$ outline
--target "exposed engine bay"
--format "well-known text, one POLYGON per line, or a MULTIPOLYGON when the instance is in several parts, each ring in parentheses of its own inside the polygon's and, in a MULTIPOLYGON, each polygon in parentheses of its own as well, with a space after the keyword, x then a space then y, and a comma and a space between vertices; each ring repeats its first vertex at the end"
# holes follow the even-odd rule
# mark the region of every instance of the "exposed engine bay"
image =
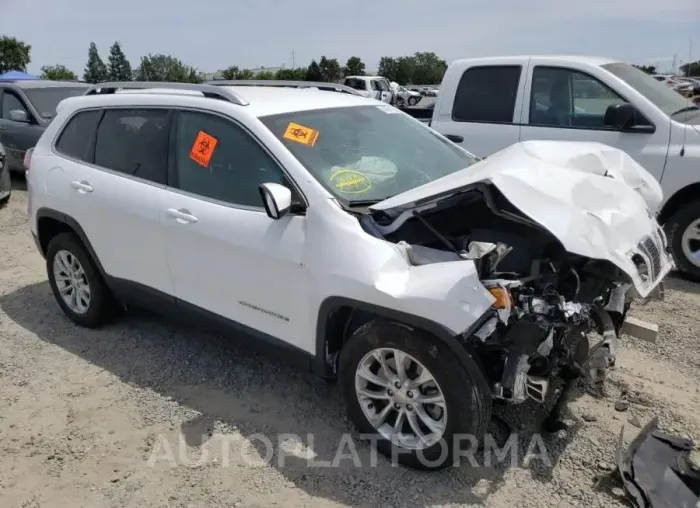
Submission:
MULTIPOLYGON (((460 337, 465 347, 475 354, 491 387, 493 397, 519 404, 529 397, 544 403, 551 379, 559 377, 570 383, 584 377, 590 388, 599 390, 616 358, 618 333, 635 294, 629 275, 608 260, 593 259, 568 252, 554 235, 514 207, 492 184, 480 183, 467 190, 410 210, 376 211, 359 219, 367 232, 396 244, 413 266, 469 260, 475 264, 479 279, 495 299, 492 307, 478 324, 460 337), (598 332, 603 339, 593 347, 589 347, 588 332, 598 332)), ((639 271, 653 274, 653 260, 640 258, 639 271)), ((665 238, 657 249, 666 249, 665 238)))

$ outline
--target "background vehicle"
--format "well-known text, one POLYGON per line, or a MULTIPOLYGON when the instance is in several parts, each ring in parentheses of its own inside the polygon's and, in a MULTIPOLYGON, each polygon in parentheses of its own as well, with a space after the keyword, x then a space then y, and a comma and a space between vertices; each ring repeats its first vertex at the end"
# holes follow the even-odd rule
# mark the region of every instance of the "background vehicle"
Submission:
POLYGON ((129 82, 99 84, 85 97, 66 99, 29 157, 27 177, 31 231, 45 260, 50 285, 60 309, 79 326, 96 327, 109 320, 118 304, 142 305, 169 315, 194 318, 200 326, 250 335, 260 344, 278 345, 286 358, 341 383, 349 415, 362 434, 377 434, 379 450, 413 467, 436 468, 452 464, 455 436, 468 435, 481 439, 489 422, 492 398, 519 403, 529 397, 544 403, 550 381, 591 360, 591 368, 570 374, 598 383, 617 352, 616 334, 632 299, 650 297, 671 267, 663 236, 649 211, 661 198, 658 182, 621 151, 611 177, 602 179, 599 168, 603 145, 542 142, 516 145, 482 161, 390 106, 349 93, 256 86, 129 82), (600 346, 589 351, 585 332, 595 326, 606 337, 600 346), (558 199, 571 181, 579 183, 575 199, 558 199), (622 201, 600 200, 614 190, 622 201), (604 218, 581 212, 591 207, 604 218), (542 178, 542 164, 553 171, 542 178))
POLYGON ((11 181, 9 167, 7 163, 6 153, 2 144, 0 142, 0 207, 2 207, 9 201, 11 194, 11 181))
MULTIPOLYGON (((624 150, 660 181, 665 196, 658 218, 664 225, 678 269, 685 277, 700 280, 700 108, 653 77, 628 64, 606 58, 558 56, 514 56, 458 60, 448 66, 430 122, 432 127, 456 143, 472 148, 479 157, 486 157, 518 141, 546 140, 596 141, 624 150)), ((414 109, 405 111, 417 117, 426 115, 414 109)))
POLYGON ((398 86, 395 91, 395 104, 397 107, 404 106, 414 106, 419 103, 422 97, 420 93, 410 90, 402 86, 398 86))
POLYGON ((75 82, 64 82, 41 80, 25 80, 21 81, 0 81, 0 142, 4 143, 10 170, 16 172, 24 172, 23 160, 26 151, 34 146, 55 114, 58 103, 65 98, 83 94, 89 85, 75 82))
POLYGON ((386 78, 377 76, 347 76, 344 81, 345 85, 356 90, 366 97, 376 99, 390 104, 394 104, 395 97, 391 89, 390 81, 386 78))

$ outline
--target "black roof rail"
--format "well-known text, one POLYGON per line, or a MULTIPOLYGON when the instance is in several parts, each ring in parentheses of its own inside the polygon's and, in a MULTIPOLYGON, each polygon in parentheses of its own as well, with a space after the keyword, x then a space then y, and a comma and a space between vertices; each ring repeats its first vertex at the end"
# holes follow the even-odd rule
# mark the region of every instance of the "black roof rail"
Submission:
POLYGON ((261 86, 276 87, 299 88, 317 88, 321 90, 353 94, 362 96, 358 91, 345 85, 327 82, 300 81, 284 80, 256 80, 216 80, 206 81, 204 84, 218 86, 261 86))
POLYGON ((113 94, 120 90, 166 89, 196 91, 201 93, 206 97, 224 100, 240 106, 245 106, 249 104, 244 98, 234 92, 207 84, 184 83, 168 82, 150 82, 128 81, 126 82, 110 82, 98 83, 88 88, 84 95, 113 94))

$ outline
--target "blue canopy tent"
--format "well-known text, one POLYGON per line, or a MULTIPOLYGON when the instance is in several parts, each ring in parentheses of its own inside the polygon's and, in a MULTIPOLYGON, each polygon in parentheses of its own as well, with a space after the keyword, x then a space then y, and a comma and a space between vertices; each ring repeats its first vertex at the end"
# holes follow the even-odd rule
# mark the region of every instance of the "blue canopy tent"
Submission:
POLYGON ((0 75, 0 81, 6 81, 13 80, 11 81, 22 80, 36 80, 40 78, 20 71, 9 71, 0 75))

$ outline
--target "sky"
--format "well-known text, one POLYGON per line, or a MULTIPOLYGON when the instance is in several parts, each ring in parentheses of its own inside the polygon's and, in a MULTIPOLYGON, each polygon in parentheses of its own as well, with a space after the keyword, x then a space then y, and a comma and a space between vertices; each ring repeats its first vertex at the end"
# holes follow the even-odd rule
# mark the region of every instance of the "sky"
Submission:
POLYGON ((338 58, 342 66, 349 56, 359 56, 370 70, 376 70, 380 56, 406 56, 419 51, 433 51, 448 62, 458 58, 511 54, 546 53, 584 54, 617 58, 631 63, 659 65, 661 71, 670 68, 675 54, 677 66, 689 59, 700 60, 700 0, 383 0, 379 1, 301 0, 0 0, 0 34, 17 37, 32 46, 29 71, 38 73, 42 65, 62 64, 82 76, 86 63, 89 43, 94 40, 105 62, 112 43, 118 40, 135 68, 143 54, 168 53, 203 72, 212 72, 233 65, 243 68, 301 66, 324 55, 338 58))

